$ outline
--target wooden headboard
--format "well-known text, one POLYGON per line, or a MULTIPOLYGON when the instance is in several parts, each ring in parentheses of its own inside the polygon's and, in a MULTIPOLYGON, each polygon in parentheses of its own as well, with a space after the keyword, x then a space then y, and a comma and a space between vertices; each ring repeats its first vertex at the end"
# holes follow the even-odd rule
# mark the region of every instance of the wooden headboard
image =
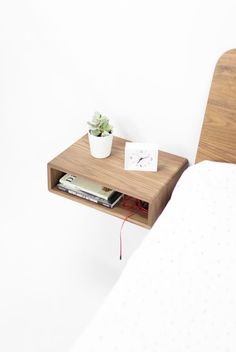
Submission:
POLYGON ((214 74, 209 95, 199 143, 196 159, 196 163, 203 160, 209 160, 227 162, 236 163, 236 49, 233 49, 222 55, 217 63, 214 74))

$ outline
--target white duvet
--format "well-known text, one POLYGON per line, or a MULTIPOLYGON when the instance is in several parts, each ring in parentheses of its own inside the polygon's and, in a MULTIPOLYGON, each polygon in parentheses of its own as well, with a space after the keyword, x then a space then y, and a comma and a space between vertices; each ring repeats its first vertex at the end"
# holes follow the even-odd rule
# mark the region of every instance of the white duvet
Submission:
POLYGON ((204 161, 189 168, 181 178, 168 205, 141 246, 132 257, 118 282, 90 326, 74 345, 71 352, 188 352, 236 352, 236 165, 204 161))

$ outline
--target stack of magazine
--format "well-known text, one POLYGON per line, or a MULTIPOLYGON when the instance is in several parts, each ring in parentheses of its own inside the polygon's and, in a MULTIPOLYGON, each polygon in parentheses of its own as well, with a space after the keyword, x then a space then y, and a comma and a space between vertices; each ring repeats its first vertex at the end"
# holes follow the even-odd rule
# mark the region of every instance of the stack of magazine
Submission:
POLYGON ((81 176, 74 176, 70 174, 66 174, 58 181, 57 188, 62 191, 67 192, 74 195, 105 206, 109 208, 113 208, 119 201, 123 196, 123 194, 101 185, 95 182, 89 180, 81 176))

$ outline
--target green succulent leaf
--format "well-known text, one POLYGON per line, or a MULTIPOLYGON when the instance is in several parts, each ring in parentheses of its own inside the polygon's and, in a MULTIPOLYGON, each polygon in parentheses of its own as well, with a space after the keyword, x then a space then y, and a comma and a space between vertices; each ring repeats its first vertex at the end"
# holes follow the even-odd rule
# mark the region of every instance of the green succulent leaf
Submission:
POLYGON ((99 129, 93 129, 95 130, 90 130, 90 133, 95 136, 99 136, 101 133, 99 129))
POLYGON ((97 136, 105 136, 112 132, 112 127, 109 122, 109 119, 104 115, 98 112, 95 112, 91 120, 92 121, 88 121, 88 125, 90 126, 90 133, 97 136))
POLYGON ((87 122, 90 127, 95 128, 98 126, 94 123, 89 121, 87 122))
POLYGON ((102 133, 103 138, 104 137, 109 135, 109 132, 105 131, 103 132, 102 133))

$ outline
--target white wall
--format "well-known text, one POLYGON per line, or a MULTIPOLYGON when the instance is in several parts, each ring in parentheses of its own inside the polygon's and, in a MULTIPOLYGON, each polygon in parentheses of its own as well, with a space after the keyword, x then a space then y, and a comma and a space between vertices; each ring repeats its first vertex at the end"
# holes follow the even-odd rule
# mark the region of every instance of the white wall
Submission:
MULTIPOLYGON (((85 122, 95 110, 99 110, 111 117, 117 134, 135 140, 158 141, 161 148, 186 156, 193 162, 213 69, 218 56, 228 49, 236 46, 234 13, 235 1, 189 1, 185 0, 158 2, 153 0, 141 1, 128 0, 114 1, 109 0, 67 1, 44 0, 40 1, 10 1, 1 2, 1 108, 1 116, 8 119, 7 126, 21 127, 26 125, 38 142, 52 141, 66 145, 72 142, 86 130, 85 122), (42 125, 45 127, 43 135, 38 135, 42 125)), ((54 150, 49 150, 49 156, 54 156, 54 150)))
POLYGON ((188 157, 193 163, 195 155, 210 84, 216 60, 225 51, 236 46, 235 0, 205 1, 105 0, 70 1, 52 0, 30 1, 0 0, 0 155, 1 165, 0 180, 1 184, 0 261, 0 349, 6 351, 64 351, 89 320, 120 274, 127 258, 142 240, 147 232, 127 223, 125 230, 125 259, 122 264, 117 260, 119 232, 121 221, 47 193, 46 181, 46 162, 86 132, 86 122, 96 109, 111 117, 117 134, 135 141, 157 141, 162 149, 188 157), (24 175, 28 172, 26 188, 24 175))

